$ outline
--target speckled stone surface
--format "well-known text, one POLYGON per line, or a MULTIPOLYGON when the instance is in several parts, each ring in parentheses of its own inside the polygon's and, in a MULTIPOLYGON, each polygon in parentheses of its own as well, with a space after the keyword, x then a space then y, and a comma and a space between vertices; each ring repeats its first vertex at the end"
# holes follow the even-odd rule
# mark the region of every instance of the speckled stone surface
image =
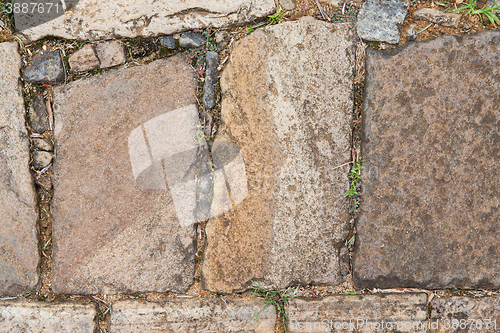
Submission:
POLYGON ((265 307, 265 301, 257 299, 232 299, 224 296, 224 300, 220 298, 190 299, 172 299, 162 302, 122 301, 114 303, 111 315, 111 331, 123 333, 148 332, 179 332, 183 333, 194 332, 238 332, 261 333, 274 332, 276 320, 276 310, 274 306, 265 307), (259 313, 258 319, 255 317, 259 313))
POLYGON ((423 293, 406 293, 388 294, 382 293, 367 295, 341 295, 322 298, 296 298, 291 300, 285 310, 288 318, 287 323, 288 332, 294 333, 303 332, 341 332, 345 333, 364 332, 396 332, 423 333, 427 332, 428 311, 427 306, 427 295, 423 293))
POLYGON ((363 4, 358 16, 357 26, 357 30, 359 37, 365 40, 386 42, 392 44, 396 44, 399 42, 400 34, 399 30, 403 23, 410 4, 408 1, 394 0, 368 0, 363 4))
POLYGON ((348 188, 348 166, 332 169, 350 160, 354 50, 348 26, 330 24, 309 17, 261 29, 238 42, 221 77, 222 98, 222 127, 215 142, 234 141, 241 149, 247 174, 248 196, 232 210, 210 220, 206 226, 207 239, 202 268, 202 280, 206 289, 225 292, 245 289, 252 279, 274 288, 281 288, 292 283, 338 284, 343 281, 340 265, 340 251, 348 234, 349 217, 344 196, 348 188))
POLYGON ((39 280, 38 273, 39 256, 37 233, 37 220, 38 216, 36 196, 32 177, 30 171, 29 140, 25 122, 25 109, 20 77, 20 70, 22 63, 18 43, 0 43, 0 62, 3 66, 0 72, 0 296, 5 295, 11 296, 31 290, 36 287, 39 280))
POLYGON ((353 266, 355 287, 360 288, 420 287, 429 289, 442 288, 500 288, 500 227, 500 112, 498 106, 500 102, 500 31, 491 31, 482 34, 464 37, 446 36, 420 43, 412 43, 391 51, 368 50, 366 61, 366 88, 363 109, 363 134, 362 148, 365 168, 362 173, 363 201, 357 228, 357 235, 353 266))

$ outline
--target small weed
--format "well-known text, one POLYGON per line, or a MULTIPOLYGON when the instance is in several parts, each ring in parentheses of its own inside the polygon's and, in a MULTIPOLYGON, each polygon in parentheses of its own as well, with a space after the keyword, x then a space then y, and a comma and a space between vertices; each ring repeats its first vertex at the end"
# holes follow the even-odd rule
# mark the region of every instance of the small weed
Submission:
POLYGON ((269 15, 268 17, 270 20, 268 24, 268 26, 284 22, 284 19, 285 13, 282 12, 282 8, 283 7, 279 6, 275 14, 269 15))
POLYGON ((294 298, 300 295, 291 296, 288 291, 280 290, 268 290, 260 287, 258 284, 251 280, 252 284, 251 288, 253 289, 252 297, 256 295, 264 299, 265 303, 265 307, 262 309, 254 316, 257 322, 260 313, 270 306, 275 306, 279 316, 282 318, 283 327, 285 332, 287 332, 286 323, 287 317, 285 313, 285 306, 288 305, 289 301, 294 298))
POLYGON ((467 15, 478 15, 480 19, 482 24, 484 25, 483 19, 482 18, 482 14, 484 14, 489 20, 493 25, 500 23, 500 19, 492 12, 495 10, 500 10, 500 5, 497 5, 496 1, 492 7, 488 7, 484 6, 484 7, 480 9, 476 9, 476 5, 477 1, 475 0, 469 0, 468 4, 459 8, 458 8, 452 12, 456 13, 462 10, 467 9, 469 10, 464 14, 467 15))
POLYGON ((349 178, 350 186, 345 196, 349 198, 349 214, 355 219, 359 214, 359 209, 361 202, 361 180, 360 175, 363 168, 361 164, 363 163, 363 159, 360 158, 359 160, 353 163, 353 167, 349 174, 349 178))
POLYGON ((356 292, 346 292, 343 294, 348 295, 356 295, 356 292))
POLYGON ((376 41, 370 41, 372 42, 368 42, 368 46, 369 45, 373 48, 379 50, 380 48, 380 42, 376 41))
MULTIPOLYGON (((359 11, 359 8, 352 4, 344 4, 346 5, 340 6, 338 10, 331 10, 324 13, 330 18, 330 22, 348 23, 350 25, 353 36, 353 40, 357 42, 361 39, 357 36, 357 32, 355 28, 359 11)), ((324 20, 322 16, 320 10, 316 14, 316 19, 324 20)))

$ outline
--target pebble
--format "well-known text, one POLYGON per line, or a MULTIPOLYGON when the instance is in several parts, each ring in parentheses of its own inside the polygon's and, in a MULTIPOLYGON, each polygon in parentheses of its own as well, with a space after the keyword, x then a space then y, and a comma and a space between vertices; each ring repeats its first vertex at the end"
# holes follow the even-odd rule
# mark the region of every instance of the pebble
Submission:
POLYGON ((167 37, 163 37, 160 41, 161 46, 165 47, 171 50, 177 49, 176 48, 176 42, 173 36, 165 36, 167 37))
POLYGON ((24 70, 23 77, 26 82, 34 84, 43 84, 56 85, 64 82, 66 78, 66 73, 60 50, 53 50, 51 51, 42 51, 34 55, 33 59, 30 65, 24 70))
POLYGON ((416 40, 417 36, 417 34, 414 28, 412 27, 411 27, 407 30, 406 35, 407 33, 407 39, 408 41, 412 41, 416 40))
POLYGON ((460 22, 461 16, 460 14, 445 13, 439 10, 431 8, 423 8, 416 10, 413 14, 414 19, 419 20, 425 20, 437 24, 444 26, 453 27, 458 27, 460 22))
POLYGON ((188 33, 184 33, 180 36, 179 43, 180 47, 185 48, 195 48, 199 47, 205 43, 206 42, 206 38, 201 33, 189 32, 188 33))
POLYGON ((125 62, 125 50, 124 46, 122 42, 117 40, 113 40, 111 41, 101 42, 95 46, 95 50, 98 58, 100 62, 100 68, 107 68, 117 66, 125 62))
POLYGON ((205 108, 210 110, 215 106, 216 100, 216 96, 215 89, 219 73, 218 67, 219 65, 219 56, 217 52, 211 51, 206 52, 206 69, 204 85, 203 98, 203 104, 205 108))
POLYGON ((69 57, 68 62, 70 66, 70 73, 84 72, 98 69, 99 65, 99 61, 91 44, 87 44, 79 50, 75 52, 69 57))
POLYGON ((44 139, 38 138, 33 138, 32 141, 33 141, 33 145, 35 149, 49 152, 53 150, 53 146, 51 143, 44 139))
POLYGON ((288 11, 294 10, 296 5, 295 4, 293 0, 280 0, 282 8, 288 11))
POLYGON ((52 162, 52 155, 50 152, 34 150, 32 154, 33 160, 33 167, 37 170, 41 170, 47 166, 52 162))
POLYGON ((217 31, 215 35, 215 39, 218 49, 224 49, 227 44, 229 34, 227 32, 223 31, 217 31))
POLYGON ((400 37, 399 25, 400 27, 403 23, 409 7, 409 2, 398 0, 369 0, 363 4, 358 16, 357 31, 360 38, 370 41, 375 41, 386 42, 390 44, 398 44, 400 37))
POLYGON ((29 107, 28 114, 32 130, 36 133, 43 133, 49 131, 50 129, 49 121, 45 99, 40 95, 36 95, 31 102, 29 107))

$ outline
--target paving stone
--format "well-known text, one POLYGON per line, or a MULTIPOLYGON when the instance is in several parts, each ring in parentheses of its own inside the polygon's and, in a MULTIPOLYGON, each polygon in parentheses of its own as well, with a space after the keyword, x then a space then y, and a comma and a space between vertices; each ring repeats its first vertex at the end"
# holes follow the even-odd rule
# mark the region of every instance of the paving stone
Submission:
POLYGON ((457 28, 460 22, 461 16, 460 14, 445 13, 439 10, 431 8, 423 8, 416 10, 413 14, 414 19, 419 20, 424 20, 444 26, 448 26, 457 28))
POLYGON ((203 28, 210 26, 217 29, 237 24, 239 25, 257 20, 275 12, 276 8, 274 0, 161 0, 155 1, 143 0, 139 1, 111 0, 105 2, 94 0, 80 0, 77 5, 63 15, 41 25, 22 31, 28 40, 36 40, 46 36, 55 36, 69 39, 90 40, 100 40, 123 37, 133 38, 138 37, 151 37, 161 35, 168 35, 183 31, 203 28))
POLYGON ((29 143, 25 120, 25 112, 22 88, 20 84, 20 70, 22 65, 21 58, 18 52, 18 45, 15 41, 11 43, 0 43, 0 62, 3 66, 0 72, 0 295, 12 296, 32 289, 38 284, 38 269, 39 257, 37 239, 37 210, 36 197, 32 179, 29 168, 29 143))
POLYGON ((296 298, 291 300, 285 311, 288 317, 287 324, 287 330, 292 333, 297 332, 416 332, 427 332, 428 321, 427 295, 423 293, 399 293, 397 294, 350 295, 333 296, 319 299, 296 298))
POLYGON ((363 108, 364 134, 362 146, 365 169, 362 174, 363 190, 363 202, 358 223, 353 270, 355 287, 362 288, 422 287, 427 289, 450 288, 500 288, 500 250, 499 245, 500 231, 498 227, 500 200, 500 114, 497 106, 500 101, 500 55, 496 49, 500 39, 500 31, 491 32, 463 37, 446 36, 420 43, 414 43, 390 52, 368 50, 366 62, 366 88, 363 108))
POLYGON ((111 332, 129 333, 140 332, 229 332, 274 332, 276 317, 275 306, 269 306, 264 311, 265 302, 258 300, 229 299, 225 297, 224 301, 220 299, 171 299, 164 302, 122 301, 113 304, 111 319, 111 332), (254 316, 261 311, 256 321, 254 316))
POLYGON ((190 32, 185 33, 181 34, 179 41, 179 46, 183 48, 195 48, 199 47, 205 43, 206 39, 204 35, 200 33, 190 32))
POLYGON ((438 299, 434 297, 432 304, 430 329, 430 333, 460 332, 481 333, 498 332, 500 328, 500 297, 488 297, 476 299, 467 297, 454 297, 438 299))
POLYGON ((99 43, 95 46, 95 50, 98 58, 100 62, 100 68, 106 68, 113 67, 124 63, 126 59, 125 52, 125 48, 122 42, 117 40, 108 41, 99 43))
POLYGON ((57 333, 61 332, 74 333, 92 333, 97 331, 97 310, 95 305, 90 304, 68 303, 50 303, 19 301, 5 301, 0 303, 0 332, 19 333, 29 332, 32 333, 39 333, 52 332, 57 333))
POLYGON ((69 57, 68 61, 70 68, 70 72, 74 73, 77 72, 83 72, 88 71, 95 70, 99 68, 99 61, 91 44, 87 44, 79 50, 74 53, 69 57))
POLYGON ((33 56, 32 62, 25 69, 23 73, 24 80, 29 83, 36 84, 44 84, 55 85, 63 83, 66 77, 66 73, 60 50, 52 50, 50 51, 41 51, 33 56))
POLYGON ((32 129, 35 133, 42 133, 46 132, 50 130, 49 116, 48 115, 46 101, 41 95, 37 95, 31 100, 28 112, 28 116, 30 121, 30 125, 32 129))
POLYGON ((248 181, 248 196, 232 210, 210 220, 207 225, 207 241, 202 268, 203 282, 206 289, 227 292, 245 289, 250 278, 278 289, 293 282, 335 284, 343 280, 339 266, 339 252, 347 237, 349 217, 344 196, 348 186, 348 167, 331 168, 350 160, 350 139, 353 103, 352 99, 354 50, 347 25, 335 25, 306 17, 299 20, 260 29, 238 42, 222 75, 222 127, 215 142, 233 142, 241 148, 248 181))
POLYGON ((160 44, 165 47, 172 50, 176 49, 176 40, 172 37, 174 36, 165 36, 167 37, 163 37, 160 41, 160 44))
POLYGON ((215 106, 216 100, 216 94, 215 90, 218 79, 219 72, 218 68, 219 64, 219 56, 217 52, 209 51, 206 54, 206 69, 204 85, 202 101, 205 108, 211 109, 215 106))
POLYGON ((410 4, 408 1, 394 0, 369 0, 363 4, 358 15, 357 30, 359 37, 365 40, 386 42, 392 44, 398 44, 400 36, 400 29, 406 16, 410 4))
MULTIPOLYGON (((160 153, 181 148, 178 139, 162 132, 162 127, 172 116, 189 121, 193 114, 199 124, 195 100, 196 83, 192 69, 180 55, 141 66, 110 71, 70 83, 54 91, 55 134, 57 155, 54 166, 54 196, 52 204, 54 253, 52 285, 54 292, 86 294, 132 292, 185 292, 194 280, 195 229, 193 225, 181 225, 171 193, 167 189, 161 167, 160 153), (180 112, 186 108, 193 111, 188 115, 180 112), (150 150, 155 159, 154 164, 148 155, 150 150), (143 129, 147 132, 148 144, 143 135, 143 129), (155 186, 147 187, 148 181, 155 186)), ((179 136, 192 130, 182 123, 175 122, 179 136)))

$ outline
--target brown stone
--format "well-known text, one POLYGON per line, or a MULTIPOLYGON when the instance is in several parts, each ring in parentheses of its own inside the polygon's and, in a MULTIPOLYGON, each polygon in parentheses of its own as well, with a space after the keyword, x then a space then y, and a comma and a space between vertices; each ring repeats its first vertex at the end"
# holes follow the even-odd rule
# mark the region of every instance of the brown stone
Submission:
POLYGON ((42 133, 46 132, 50 130, 49 116, 48 115, 46 101, 41 95, 37 95, 31 100, 28 112, 28 116, 30 121, 30 125, 32 129, 35 133, 42 133))
POLYGON ((97 69, 99 66, 99 60, 96 55, 93 48, 91 44, 87 44, 79 50, 74 53, 69 57, 68 62, 70 66, 70 72, 74 73, 77 72, 81 72, 93 70, 97 69))
POLYGON ((285 309, 288 318, 287 323, 287 331, 292 333, 297 332, 410 332, 427 332, 428 319, 427 300, 427 295, 423 293, 398 293, 396 294, 349 295, 332 296, 321 299, 306 299, 298 298, 292 299, 285 309))
MULTIPOLYGON (((52 285, 55 293, 81 293, 86 294, 128 292, 185 292, 194 280, 195 229, 193 225, 180 225, 171 193, 166 187, 163 173, 159 170, 156 186, 149 188, 140 183, 135 173, 137 164, 130 154, 137 153, 143 167, 151 163, 149 152, 159 149, 177 148, 175 137, 165 136, 162 141, 153 138, 148 131, 148 145, 144 145, 145 152, 131 137, 132 133, 141 135, 151 127, 149 121, 167 116, 173 111, 189 106, 197 116, 195 104, 196 81, 192 70, 180 55, 141 66, 111 71, 73 82, 56 89, 54 95, 55 133, 57 156, 54 163, 53 233, 54 254, 52 285)), ((148 169, 154 176, 156 163, 148 169)), ((177 128, 180 134, 185 128, 177 128)))
POLYGON ((272 287, 279 288, 295 283, 337 284, 343 281, 339 263, 339 252, 347 237, 349 217, 344 196, 348 188, 348 166, 332 169, 350 160, 350 139, 352 115, 352 88, 354 51, 348 26, 325 23, 309 17, 299 20, 262 29, 241 40, 235 47, 221 80, 222 96, 222 128, 216 142, 232 141, 241 148, 247 176, 248 196, 232 210, 210 220, 207 225, 207 240, 202 269, 204 288, 215 291, 228 292, 245 289, 252 278, 272 287))
POLYGON ((495 333, 500 331, 500 297, 496 297, 488 297, 477 299, 466 297, 454 297, 438 299, 434 298, 431 303, 432 308, 431 313, 431 333, 465 332, 476 333, 495 333))
POLYGON ((124 44, 120 41, 116 40, 111 40, 113 41, 109 41, 98 43, 95 47, 95 51, 100 62, 100 68, 106 68, 113 67, 124 63, 126 59, 125 50, 124 44))
POLYGON ((423 8, 416 10, 413 14, 414 19, 419 20, 424 20, 444 26, 457 27, 459 26, 461 15, 459 14, 446 13, 436 9, 430 8, 423 8))
POLYGON ((353 266, 354 285, 358 288, 422 287, 427 289, 446 288, 500 288, 500 229, 498 223, 500 216, 500 113, 498 107, 500 100, 500 55, 498 48, 500 32, 492 31, 471 36, 447 36, 420 43, 413 43, 389 52, 368 50, 366 62, 366 87, 363 108, 363 157, 365 161, 362 175, 363 201, 359 218, 353 266))
POLYGON ((93 333, 97 331, 97 310, 95 305, 91 304, 67 303, 52 303, 17 301, 8 301, 6 302, 0 302, 0 329, 2 332, 17 333, 22 333, 26 332, 35 333, 43 333, 47 332, 62 333, 93 333))
POLYGON ((275 306, 265 307, 264 301, 260 300, 228 299, 207 298, 203 299, 170 299, 164 302, 122 301, 114 303, 111 315, 111 331, 123 333, 148 332, 178 332, 182 333, 195 332, 248 332, 263 333, 274 332, 276 317, 275 306))
POLYGON ((29 167, 29 141, 26 128, 24 102, 22 88, 20 84, 20 69, 22 65, 16 41, 9 43, 0 43, 0 62, 3 66, 0 72, 0 295, 15 295, 32 289, 38 284, 38 270, 39 256, 37 240, 37 205, 33 182, 29 167))

